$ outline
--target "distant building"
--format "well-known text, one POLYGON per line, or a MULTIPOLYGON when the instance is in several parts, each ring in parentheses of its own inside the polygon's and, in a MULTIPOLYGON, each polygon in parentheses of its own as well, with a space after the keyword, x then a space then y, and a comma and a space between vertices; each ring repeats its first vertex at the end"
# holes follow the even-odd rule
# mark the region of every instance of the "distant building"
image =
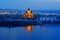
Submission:
POLYGON ((32 15, 32 10, 31 12, 29 8, 24 15, 23 13, 23 18, 34 18, 33 13, 32 15))
POLYGON ((17 13, 13 10, 7 9, 0 9, 0 14, 15 14, 17 13))

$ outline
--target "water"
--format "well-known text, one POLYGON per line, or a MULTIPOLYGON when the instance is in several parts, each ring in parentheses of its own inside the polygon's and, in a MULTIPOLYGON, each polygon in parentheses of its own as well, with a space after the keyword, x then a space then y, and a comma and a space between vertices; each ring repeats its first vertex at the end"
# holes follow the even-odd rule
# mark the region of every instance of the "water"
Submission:
POLYGON ((54 24, 43 24, 41 25, 29 25, 25 26, 13 27, 9 28, 5 27, 0 27, 0 40, 60 40, 60 25, 54 24))

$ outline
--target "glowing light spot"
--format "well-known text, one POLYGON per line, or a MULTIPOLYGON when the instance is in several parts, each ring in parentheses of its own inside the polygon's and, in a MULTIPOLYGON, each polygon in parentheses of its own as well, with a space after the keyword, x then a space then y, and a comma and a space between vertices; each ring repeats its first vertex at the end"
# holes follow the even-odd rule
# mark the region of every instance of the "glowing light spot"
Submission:
POLYGON ((33 26, 30 25, 26 26, 26 29, 28 33, 30 33, 32 29, 32 27, 33 26))

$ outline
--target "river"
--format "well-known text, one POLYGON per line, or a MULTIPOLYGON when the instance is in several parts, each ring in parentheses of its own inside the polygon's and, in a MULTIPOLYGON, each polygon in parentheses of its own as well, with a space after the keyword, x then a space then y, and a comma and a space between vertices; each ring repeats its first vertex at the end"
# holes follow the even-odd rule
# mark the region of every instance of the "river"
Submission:
POLYGON ((11 28, 7 27, 0 27, 0 40, 60 40, 60 25, 58 24, 43 24, 41 25, 32 25, 22 26, 10 27, 11 28))

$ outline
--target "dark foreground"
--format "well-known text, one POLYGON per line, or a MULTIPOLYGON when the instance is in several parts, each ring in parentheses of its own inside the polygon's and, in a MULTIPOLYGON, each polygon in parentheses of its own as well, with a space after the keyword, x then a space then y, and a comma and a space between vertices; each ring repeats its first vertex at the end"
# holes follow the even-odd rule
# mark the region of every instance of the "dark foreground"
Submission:
POLYGON ((0 27, 12 27, 21 26, 32 25, 38 25, 49 24, 55 24, 60 25, 60 22, 56 21, 57 22, 49 22, 49 21, 37 22, 36 21, 32 22, 26 21, 28 22, 22 21, 0 21, 0 27))

